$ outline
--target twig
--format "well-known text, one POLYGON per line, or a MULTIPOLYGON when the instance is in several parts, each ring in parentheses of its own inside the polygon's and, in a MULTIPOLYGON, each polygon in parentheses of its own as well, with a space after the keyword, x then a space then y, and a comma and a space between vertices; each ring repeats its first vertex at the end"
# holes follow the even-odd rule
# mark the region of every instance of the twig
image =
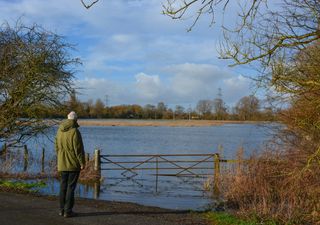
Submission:
POLYGON ((87 9, 88 9, 98 2, 100 0, 96 0, 94 1, 90 4, 87 4, 83 2, 85 1, 81 0, 82 5, 87 9))

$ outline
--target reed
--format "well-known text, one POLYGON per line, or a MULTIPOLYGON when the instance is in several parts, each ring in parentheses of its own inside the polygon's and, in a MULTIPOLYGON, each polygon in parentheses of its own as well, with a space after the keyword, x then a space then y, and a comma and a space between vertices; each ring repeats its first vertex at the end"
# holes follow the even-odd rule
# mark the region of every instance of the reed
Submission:
MULTIPOLYGON (((267 221, 271 219, 279 224, 295 225, 308 224, 320 224, 320 171, 318 162, 314 162, 306 169, 305 165, 308 160, 306 156, 302 155, 300 150, 296 149, 284 150, 276 150, 268 150, 259 155, 254 155, 248 160, 243 160, 239 159, 237 164, 232 172, 227 173, 222 177, 221 188, 223 196, 226 201, 228 206, 237 209, 238 214, 243 217, 255 217, 262 221, 267 221)), ((238 156, 241 157, 241 151, 238 156)))

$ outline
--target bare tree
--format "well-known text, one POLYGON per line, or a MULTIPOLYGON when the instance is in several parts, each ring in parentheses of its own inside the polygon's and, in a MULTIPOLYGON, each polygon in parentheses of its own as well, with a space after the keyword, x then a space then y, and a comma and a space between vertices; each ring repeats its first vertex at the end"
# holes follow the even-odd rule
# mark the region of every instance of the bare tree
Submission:
POLYGON ((248 96, 246 96, 240 99, 237 104, 236 107, 236 112, 241 120, 256 120, 259 113, 260 103, 259 99, 252 95, 248 96))
POLYGON ((209 117, 211 113, 213 108, 213 104, 211 100, 199 100, 196 107, 197 110, 201 116, 207 118, 209 117))
POLYGON ((105 106, 102 100, 98 98, 96 101, 94 107, 95 105, 94 109, 95 107, 95 113, 98 118, 102 118, 103 115, 105 110, 105 106))
POLYGON ((20 23, 13 27, 6 23, 0 27, 0 142, 8 142, 12 144, 21 142, 43 131, 49 124, 44 121, 39 114, 44 109, 49 110, 53 110, 61 106, 64 98, 72 92, 72 83, 75 66, 79 63, 78 59, 72 58, 69 51, 73 47, 64 41, 62 37, 45 30, 37 25, 27 27, 20 23))
POLYGON ((158 118, 161 119, 162 119, 167 110, 167 107, 164 102, 159 102, 157 105, 157 109, 156 107, 158 118))
MULTIPOLYGON (((273 5, 268 7, 268 0, 249 0, 240 2, 237 22, 231 28, 223 24, 223 29, 225 40, 221 45, 221 50, 220 52, 221 58, 233 60, 232 65, 247 64, 255 61, 259 61, 263 67, 269 66, 272 61, 285 56, 291 56, 292 53, 304 48, 309 44, 319 39, 320 35, 319 27, 320 7, 318 0, 285 0, 269 3, 273 5)), ((235 1, 225 0, 187 0, 167 0, 167 3, 163 5, 163 13, 174 19, 181 19, 186 17, 187 12, 195 12, 195 18, 189 30, 194 26, 202 15, 212 15, 212 25, 215 21, 215 13, 221 10, 225 13, 232 13, 228 8, 235 1)))
POLYGON ((185 113, 185 109, 184 107, 180 105, 176 105, 175 108, 174 113, 175 111, 175 118, 178 119, 183 119, 184 113, 185 113))

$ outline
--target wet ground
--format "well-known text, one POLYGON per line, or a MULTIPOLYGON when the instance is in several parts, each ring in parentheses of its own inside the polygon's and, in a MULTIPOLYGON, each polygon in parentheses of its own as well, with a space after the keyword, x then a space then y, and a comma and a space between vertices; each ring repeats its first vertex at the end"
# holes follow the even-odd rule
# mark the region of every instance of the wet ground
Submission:
POLYGON ((73 218, 64 218, 58 215, 58 202, 57 197, 52 197, 6 193, 0 193, 0 200, 1 204, 0 211, 0 218, 1 224, 12 225, 44 225, 42 224, 51 225, 61 224, 80 225, 84 224, 97 225, 163 225, 203 225, 207 224, 205 220, 201 214, 188 211, 175 210, 171 210, 154 207, 148 207, 132 203, 123 203, 111 201, 106 201, 82 199, 76 199, 76 203, 74 209, 78 214, 78 216, 73 218))

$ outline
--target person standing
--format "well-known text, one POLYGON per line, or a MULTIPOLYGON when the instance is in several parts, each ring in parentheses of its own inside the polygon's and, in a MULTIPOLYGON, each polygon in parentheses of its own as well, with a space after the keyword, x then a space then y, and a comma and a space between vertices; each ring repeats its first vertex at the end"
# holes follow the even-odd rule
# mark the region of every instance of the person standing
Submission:
POLYGON ((59 215, 66 217, 72 217, 76 215, 72 210, 74 205, 74 194, 77 182, 79 177, 80 171, 84 168, 85 164, 85 154, 81 134, 78 128, 79 126, 77 122, 77 114, 72 110, 68 115, 66 120, 62 121, 58 129, 55 141, 55 148, 57 155, 57 161, 58 171, 60 174, 60 193, 59 197, 60 201, 60 208, 59 215))

